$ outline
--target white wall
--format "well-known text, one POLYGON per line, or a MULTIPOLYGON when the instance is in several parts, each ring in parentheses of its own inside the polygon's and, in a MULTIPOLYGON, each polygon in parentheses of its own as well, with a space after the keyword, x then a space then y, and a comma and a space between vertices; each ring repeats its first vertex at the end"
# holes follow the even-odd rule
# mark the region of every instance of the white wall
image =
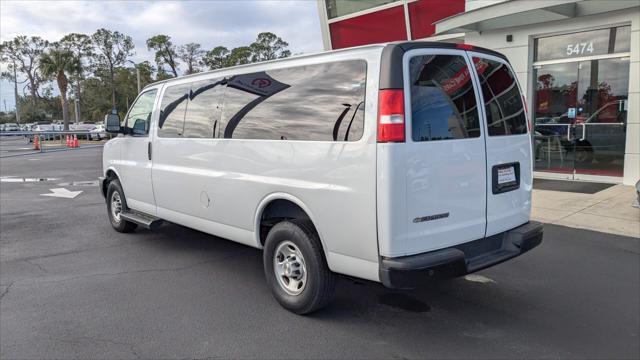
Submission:
MULTIPOLYGON (((631 48, 629 94, 627 122, 628 120, 623 183, 630 185, 634 184, 640 177, 640 7, 625 10, 559 21, 549 22, 540 24, 481 32, 472 32, 466 33, 465 43, 471 44, 499 51, 508 57, 521 83, 529 104, 533 104, 533 97, 530 91, 533 87, 532 71, 533 55, 533 38, 543 35, 566 32, 573 32, 598 27, 611 27, 617 25, 631 24, 631 48), (505 37, 509 34, 513 35, 513 42, 507 43, 505 37)), ((491 0, 467 0, 467 6, 471 3, 490 1, 491 0)))
POLYGON ((466 0, 465 5, 465 11, 469 11, 486 6, 487 6, 507 1, 511 1, 509 0, 466 0))

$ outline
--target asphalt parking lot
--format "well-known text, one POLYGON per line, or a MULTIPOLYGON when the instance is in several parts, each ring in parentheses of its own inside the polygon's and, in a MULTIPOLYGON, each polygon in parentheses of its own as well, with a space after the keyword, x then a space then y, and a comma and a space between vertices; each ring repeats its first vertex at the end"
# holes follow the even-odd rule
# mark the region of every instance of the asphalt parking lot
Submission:
POLYGON ((28 358, 471 358, 640 358, 640 239, 547 225, 543 244, 522 257, 481 272, 476 277, 455 279, 413 292, 392 292, 377 284, 340 278, 334 302, 323 311, 301 318, 282 309, 271 296, 263 279, 261 251, 168 223, 155 232, 140 230, 128 235, 112 231, 107 219, 104 201, 92 183, 101 173, 101 147, 78 150, 0 158, 0 172, 3 179, 46 178, 50 180, 26 182, 11 180, 0 182, 0 353, 1 359, 28 358), (55 187, 82 192, 73 199, 42 196, 55 187))

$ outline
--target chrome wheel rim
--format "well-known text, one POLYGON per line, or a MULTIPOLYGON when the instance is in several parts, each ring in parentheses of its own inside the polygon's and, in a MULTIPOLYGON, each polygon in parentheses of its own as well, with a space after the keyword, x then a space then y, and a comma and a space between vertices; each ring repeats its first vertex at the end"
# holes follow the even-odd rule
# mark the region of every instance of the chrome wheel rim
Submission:
POLYGON ((116 222, 120 222, 120 215, 122 211, 122 203, 121 198, 118 192, 113 192, 111 198, 111 213, 113 218, 116 222))
POLYGON ((283 241, 278 246, 274 254, 273 262, 275 275, 281 288, 289 295, 299 295, 305 288, 307 280, 307 273, 304 258, 301 252, 293 242, 289 241, 283 241))

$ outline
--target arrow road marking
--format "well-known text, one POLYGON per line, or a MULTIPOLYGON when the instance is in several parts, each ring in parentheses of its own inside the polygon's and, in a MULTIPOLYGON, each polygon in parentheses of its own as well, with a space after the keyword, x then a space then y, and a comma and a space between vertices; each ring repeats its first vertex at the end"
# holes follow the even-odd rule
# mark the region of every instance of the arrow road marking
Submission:
POLYGON ((53 188, 55 189, 50 189, 51 193, 44 194, 40 194, 40 195, 45 196, 56 197, 73 199, 81 193, 84 191, 69 191, 68 189, 64 188, 53 188))

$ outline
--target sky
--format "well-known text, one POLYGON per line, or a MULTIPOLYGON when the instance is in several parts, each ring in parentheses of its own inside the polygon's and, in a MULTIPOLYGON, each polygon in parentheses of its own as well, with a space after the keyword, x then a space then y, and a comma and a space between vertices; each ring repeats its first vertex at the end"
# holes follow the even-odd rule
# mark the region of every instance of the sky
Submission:
MULTIPOLYGON (((289 43, 289 48, 293 54, 323 51, 317 4, 316 0, 278 1, 256 0, 146 1, 12 1, 1 0, 0 5, 0 41, 10 40, 19 35, 36 35, 51 41, 58 40, 67 33, 76 32, 90 34, 99 28, 117 30, 132 37, 135 44, 135 55, 130 59, 136 62, 147 60, 153 63, 153 54, 146 49, 146 39, 157 34, 171 35, 173 43, 177 45, 193 42, 200 43, 205 50, 221 45, 230 48, 250 44, 258 33, 266 31, 273 32, 289 43)), ((5 110, 5 99, 7 109, 12 110, 15 106, 12 83, 2 80, 0 84, 0 109, 5 110)))

